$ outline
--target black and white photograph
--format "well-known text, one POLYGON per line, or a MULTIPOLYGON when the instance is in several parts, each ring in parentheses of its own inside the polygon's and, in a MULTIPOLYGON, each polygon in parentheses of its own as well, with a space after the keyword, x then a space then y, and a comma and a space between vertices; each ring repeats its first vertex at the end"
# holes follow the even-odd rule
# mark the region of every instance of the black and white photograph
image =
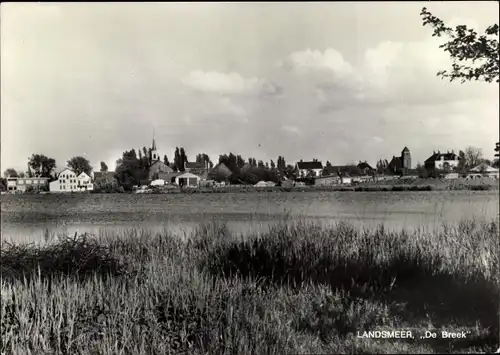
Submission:
POLYGON ((327 354, 500 354, 500 210, 499 1, 284 2, 4 2, 0 5, 1 231, 0 286, 0 355, 327 354))

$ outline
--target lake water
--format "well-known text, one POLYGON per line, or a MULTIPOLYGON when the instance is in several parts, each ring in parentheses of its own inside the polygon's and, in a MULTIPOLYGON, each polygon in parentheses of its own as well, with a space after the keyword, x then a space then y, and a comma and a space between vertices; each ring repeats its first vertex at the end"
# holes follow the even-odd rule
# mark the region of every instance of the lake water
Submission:
POLYGON ((269 225, 285 219, 294 220, 300 218, 330 224, 339 221, 349 221, 357 226, 370 228, 381 224, 390 229, 439 228, 445 223, 453 223, 473 217, 490 220, 497 217, 499 212, 499 191, 432 191, 428 192, 321 192, 186 194, 152 195, 130 194, 13 195, 1 195, 1 234, 3 240, 24 241, 41 240, 46 231, 57 234, 92 233, 104 233, 138 227, 159 232, 167 228, 181 234, 189 235, 194 227, 205 221, 215 220, 225 222, 232 231, 239 233, 259 232, 267 230, 269 225))

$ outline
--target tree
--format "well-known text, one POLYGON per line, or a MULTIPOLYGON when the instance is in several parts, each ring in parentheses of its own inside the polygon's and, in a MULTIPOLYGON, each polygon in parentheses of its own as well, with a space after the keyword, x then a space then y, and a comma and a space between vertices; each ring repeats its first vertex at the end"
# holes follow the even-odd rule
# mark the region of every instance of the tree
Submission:
POLYGON ((432 37, 442 37, 443 35, 449 38, 448 42, 438 46, 450 54, 453 61, 451 72, 443 70, 436 74, 442 78, 449 78, 450 82, 456 79, 461 79, 462 83, 471 80, 490 82, 494 81, 499 82, 499 53, 498 40, 499 28, 498 24, 493 24, 486 29, 484 34, 479 35, 474 29, 470 29, 465 25, 460 25, 453 28, 445 26, 443 21, 431 13, 424 7, 421 12, 423 22, 423 26, 431 26, 434 30, 432 37), (469 64, 462 64, 457 62, 469 62, 469 64))
POLYGON ((29 159, 28 164, 30 168, 34 171, 37 176, 50 178, 53 171, 56 167, 56 163, 55 159, 46 156, 42 154, 33 154, 29 159))
POLYGON ((279 155, 277 162, 277 168, 280 173, 283 173, 286 168, 286 162, 284 157, 280 156, 279 155))
POLYGON ((379 174, 384 174, 388 172, 389 166, 389 162, 386 160, 388 159, 381 159, 377 162, 376 167, 376 172, 379 174))
POLYGON ((419 178, 427 178, 429 175, 427 170, 422 164, 418 163, 416 167, 416 171, 419 178))
POLYGON ((25 173, 24 172, 20 172, 18 175, 19 178, 24 178, 25 177, 25 173))
POLYGON ((295 179, 297 176, 297 171, 292 164, 287 164, 284 170, 284 174, 286 178, 291 179, 295 179))
POLYGON ((495 147, 494 150, 496 152, 494 156, 498 158, 500 157, 500 142, 497 142, 495 147))
MULTIPOLYGON (((134 185, 139 185, 141 180, 147 177, 147 171, 145 171, 141 165, 141 163, 137 156, 135 149, 124 152, 121 159, 116 162, 116 168, 115 177, 120 185, 126 190, 130 191, 134 185)), ((147 159, 147 157, 143 157, 143 159, 147 159)))
POLYGON ((4 173, 3 172, 4 178, 13 177, 17 177, 19 176, 16 170, 12 168, 7 168, 9 169, 6 169, 4 173))
POLYGON ((470 146, 464 150, 464 167, 468 169, 473 168, 481 163, 483 155, 482 154, 482 149, 470 146))
POLYGON ((170 163, 166 154, 165 154, 163 158, 163 161, 165 165, 169 166, 170 164, 170 163))
POLYGON ((32 176, 33 178, 33 174, 29 165, 28 163, 27 177, 31 178, 32 176))
POLYGON ((67 166, 73 170, 77 176, 84 172, 88 175, 91 175, 93 169, 92 168, 89 161, 85 158, 80 156, 76 156, 67 161, 67 166))
POLYGON ((174 155, 174 170, 177 171, 181 171, 180 169, 182 164, 181 159, 180 152, 178 147, 176 147, 174 155))
POLYGON ((270 163, 271 170, 272 168, 273 170, 277 167, 276 166, 273 160, 271 160, 270 163))
POLYGON ((103 161, 101 161, 100 164, 100 171, 102 172, 106 172, 108 171, 108 167, 106 163, 103 161))
POLYGON ((244 166, 244 159, 240 157, 239 159, 237 155, 236 155, 231 152, 230 151, 229 155, 225 154, 221 155, 219 155, 219 163, 222 163, 228 167, 235 176, 235 177, 239 174, 240 170, 240 165, 243 164, 244 166))
POLYGON ((184 148, 182 146, 180 149, 180 164, 179 171, 184 171, 185 169, 185 163, 189 162, 188 161, 188 158, 184 148))
POLYGON ((331 167, 332 166, 331 162, 327 160, 326 163, 326 167, 331 167))
POLYGON ((245 165, 245 161, 243 157, 241 155, 237 155, 236 158, 236 164, 239 169, 240 169, 245 165))
POLYGON ((4 178, 0 178, 0 191, 6 191, 7 189, 7 180, 4 178))

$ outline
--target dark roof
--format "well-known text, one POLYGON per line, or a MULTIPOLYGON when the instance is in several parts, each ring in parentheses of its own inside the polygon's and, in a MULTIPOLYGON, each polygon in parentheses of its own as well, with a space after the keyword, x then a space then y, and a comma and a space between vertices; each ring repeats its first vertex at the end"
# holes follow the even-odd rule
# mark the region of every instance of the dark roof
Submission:
POLYGON ((357 165, 358 168, 363 170, 365 169, 374 170, 367 162, 362 162, 357 165))
POLYGON ((397 169, 402 169, 403 167, 403 162, 401 158, 402 157, 393 157, 389 164, 388 168, 392 170, 397 169))
POLYGON ((227 177, 231 176, 232 174, 231 170, 223 163, 218 163, 212 170, 211 169, 210 176, 216 175, 214 174, 219 174, 224 176, 227 177))
POLYGON ((297 162, 297 165, 298 169, 307 169, 305 170, 314 169, 323 169, 322 163, 320 162, 297 162))
POLYGON ((356 173, 356 172, 352 170, 357 168, 357 166, 351 165, 341 165, 337 166, 329 166, 324 168, 322 171, 328 175, 337 175, 341 173, 346 176, 346 173, 356 173))
POLYGON ((188 169, 205 169, 206 167, 204 162, 186 162, 185 164, 185 168, 188 169))
POLYGON ((456 160, 456 158, 460 159, 458 155, 452 152, 442 153, 438 152, 434 152, 434 154, 430 156, 426 161, 425 159, 425 163, 429 163, 441 160, 442 156, 446 162, 448 160, 456 160))
POLYGON ((161 179, 165 180, 169 180, 176 176, 181 174, 181 172, 158 172, 158 178, 161 179))
POLYGON ((409 148, 405 146, 402 151, 402 153, 407 152, 411 151, 408 149, 409 148))
POLYGON ((150 166, 151 167, 157 164, 162 164, 164 167, 169 168, 173 170, 174 169, 170 168, 172 167, 166 164, 162 161, 161 160, 157 160, 153 162, 152 162, 150 166))

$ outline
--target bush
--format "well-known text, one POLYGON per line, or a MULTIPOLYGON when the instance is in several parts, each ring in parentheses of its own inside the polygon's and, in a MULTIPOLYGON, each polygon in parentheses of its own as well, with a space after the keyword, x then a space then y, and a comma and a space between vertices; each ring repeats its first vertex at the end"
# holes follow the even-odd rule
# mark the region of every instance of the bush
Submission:
POLYGON ((36 193, 35 192, 35 190, 33 186, 32 185, 28 185, 27 187, 26 185, 25 193, 30 194, 36 193))
POLYGON ((117 183, 114 182, 110 183, 94 184, 94 189, 91 191, 94 193, 123 193, 125 189, 117 184, 117 183))

